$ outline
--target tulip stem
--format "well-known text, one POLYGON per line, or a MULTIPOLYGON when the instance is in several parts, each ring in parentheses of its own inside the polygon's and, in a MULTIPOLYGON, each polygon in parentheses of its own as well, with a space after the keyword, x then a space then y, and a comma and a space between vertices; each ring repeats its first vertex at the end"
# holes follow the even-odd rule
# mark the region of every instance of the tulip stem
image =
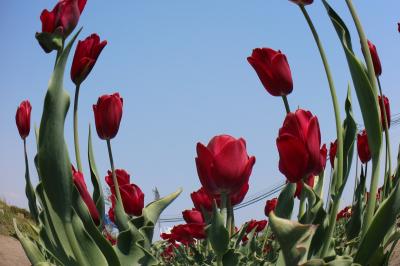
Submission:
POLYGON ((391 183, 391 167, 392 169, 391 160, 391 150, 390 145, 389 126, 389 122, 386 111, 386 107, 384 103, 384 101, 382 89, 379 77, 377 77, 377 79, 379 91, 381 98, 381 105, 383 110, 381 110, 383 113, 384 124, 385 140, 386 147, 385 166, 385 176, 383 190, 383 198, 386 198, 391 189, 392 184, 391 183))
MULTIPOLYGON (((375 209, 376 199, 375 195, 376 195, 378 184, 379 179, 380 155, 380 148, 372 153, 372 166, 370 186, 370 192, 371 196, 367 204, 366 210, 363 222, 361 233, 361 238, 363 238, 370 224, 371 224, 375 209)), ((348 7, 354 22, 360 39, 362 50, 366 63, 369 80, 372 87, 372 92, 377 100, 377 92, 376 79, 375 72, 371 55, 368 45, 366 36, 362 27, 360 20, 354 7, 351 0, 345 0, 348 7)), ((379 110, 378 106, 375 107, 379 110)), ((381 138, 381 135, 378 136, 381 138)))
POLYGON ((286 113, 290 113, 290 108, 287 97, 288 96, 284 95, 282 97, 286 111, 286 113))
POLYGON ((23 139, 24 148, 25 168, 26 173, 25 174, 26 184, 25 191, 29 202, 28 203, 30 211, 31 216, 33 217, 36 223, 39 223, 38 218, 38 213, 35 194, 30 178, 29 166, 27 152, 26 142, 26 138, 23 139))
MULTIPOLYGON (((337 137, 337 174, 333 176, 337 179, 331 181, 339 185, 338 188, 342 182, 343 174, 343 138, 341 121, 340 114, 340 110, 333 79, 325 52, 317 32, 309 15, 303 4, 299 6, 309 26, 313 36, 318 48, 325 70, 329 86, 334 110, 335 116, 336 127, 337 137)), ((334 229, 336 222, 336 214, 338 210, 339 206, 340 197, 336 196, 334 199, 334 202, 330 211, 330 217, 328 229, 327 234, 325 234, 324 245, 322 251, 322 257, 325 257, 329 248, 334 229)))
POLYGON ((231 237, 234 232, 234 218, 233 207, 231 203, 230 197, 227 197, 227 216, 226 226, 228 230, 229 234, 229 237, 231 237))
POLYGON ((75 152, 77 167, 79 172, 82 172, 82 167, 80 153, 79 141, 78 130, 78 102, 80 87, 80 85, 77 85, 75 90, 74 105, 73 129, 74 131, 74 140, 75 152))
POLYGON ((221 195, 221 208, 220 212, 223 217, 223 220, 228 231, 230 231, 228 227, 227 210, 227 202, 228 194, 226 192, 222 192, 221 195))
POLYGON ((119 203, 120 202, 122 205, 122 200, 119 188, 118 181, 116 176, 114 163, 111 146, 111 142, 110 139, 107 139, 106 141, 107 143, 108 151, 110 162, 112 172, 112 176, 115 189, 116 197, 119 203))
POLYGON ((268 241, 269 225, 269 223, 268 223, 265 230, 263 243, 262 246, 262 254, 264 254, 264 252, 266 245, 268 241))

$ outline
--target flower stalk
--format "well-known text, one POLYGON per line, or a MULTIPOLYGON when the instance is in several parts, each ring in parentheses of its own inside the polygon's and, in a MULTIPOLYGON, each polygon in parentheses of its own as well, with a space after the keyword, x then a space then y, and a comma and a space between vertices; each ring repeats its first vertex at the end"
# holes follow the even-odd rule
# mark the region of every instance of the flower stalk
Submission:
POLYGON ((80 85, 77 85, 75 90, 74 105, 73 121, 74 139, 75 154, 77 166, 79 172, 82 172, 82 166, 80 152, 79 142, 78 125, 78 101, 79 97, 80 85))

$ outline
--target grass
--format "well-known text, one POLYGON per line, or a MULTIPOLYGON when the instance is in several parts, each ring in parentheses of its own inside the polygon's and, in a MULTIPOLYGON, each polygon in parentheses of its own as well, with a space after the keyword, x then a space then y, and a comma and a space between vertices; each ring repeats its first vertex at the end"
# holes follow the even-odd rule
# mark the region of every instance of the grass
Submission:
POLYGON ((13 224, 13 219, 15 218, 19 229, 23 234, 31 237, 35 239, 38 237, 31 225, 35 225, 35 223, 32 219, 29 212, 25 209, 14 206, 9 206, 4 200, 0 200, 0 235, 11 236, 16 238, 16 236, 13 224))

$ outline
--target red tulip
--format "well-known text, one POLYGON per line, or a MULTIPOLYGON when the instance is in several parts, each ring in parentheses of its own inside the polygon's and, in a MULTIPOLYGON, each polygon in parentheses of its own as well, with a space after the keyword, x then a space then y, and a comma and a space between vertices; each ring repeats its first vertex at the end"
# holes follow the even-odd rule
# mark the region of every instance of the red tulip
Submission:
POLYGON ((352 208, 349 206, 348 206, 343 209, 337 214, 336 219, 337 221, 343 218, 347 218, 351 217, 352 213, 352 208))
POLYGON ((276 96, 282 96, 287 95, 291 93, 293 89, 293 83, 290 68, 286 57, 280 50, 276 51, 272 49, 268 48, 257 48, 253 50, 253 51, 251 56, 247 58, 248 61, 252 66, 255 70, 264 87, 271 95, 276 96))
POLYGON ((200 181, 207 192, 213 195, 218 195, 222 193, 234 194, 240 190, 244 184, 248 182, 255 160, 254 156, 249 157, 246 150, 246 144, 244 138, 236 139, 228 135, 221 135, 212 138, 207 147, 200 143, 197 144, 197 157, 195 160, 200 181))
POLYGON ((275 210, 276 206, 277 206, 278 200, 277 198, 272 198, 274 199, 268 200, 267 199, 266 203, 265 207, 264 212, 266 216, 270 216, 269 215, 270 212, 275 210))
POLYGON ((56 31, 63 35, 65 39, 72 31, 73 31, 77 24, 79 20, 81 14, 86 4, 86 0, 60 0, 56 5, 51 12, 46 9, 42 11, 40 18, 42 23, 42 32, 50 33, 54 33, 56 31))
POLYGON ((187 223, 204 224, 204 220, 201 212, 194 208, 191 210, 186 210, 182 212, 183 217, 186 222, 187 223))
POLYGON ((74 83, 78 85, 84 81, 94 66, 100 53, 107 43, 105 40, 101 42, 99 36, 96 34, 92 34, 83 41, 79 41, 75 51, 71 69, 71 78, 74 83))
POLYGON ((123 106, 123 101, 118 92, 110 95, 104 95, 99 98, 96 105, 93 105, 93 109, 95 118, 96 129, 99 137, 102 139, 111 139, 115 137, 119 129, 120 124, 122 116, 123 106))
POLYGON ((191 223, 189 224, 182 224, 174 226, 171 230, 170 234, 165 233, 161 234, 161 238, 170 242, 178 241, 179 242, 186 245, 192 243, 197 239, 205 239, 206 236, 204 228, 204 224, 195 224, 191 223))
POLYGON ((299 5, 309 5, 313 3, 313 0, 289 0, 292 2, 299 5))
POLYGON ((203 209, 206 211, 211 212, 212 210, 213 199, 206 191, 203 187, 196 191, 191 193, 190 195, 194 205, 197 210, 202 211, 203 209))
POLYGON ((94 202, 87 189, 83 174, 82 173, 78 171, 72 166, 73 180, 74 183, 82 198, 86 205, 93 220, 96 225, 100 225, 100 220, 98 211, 94 202))
POLYGON ((280 158, 279 165, 279 169, 286 177, 290 182, 294 183, 311 174, 318 175, 324 168, 326 157, 326 151, 320 149, 321 141, 320 131, 317 117, 313 116, 311 112, 299 109, 294 113, 287 114, 282 127, 279 131, 279 135, 276 141, 280 158))
POLYGON ((24 139, 29 135, 30 129, 30 124, 31 112, 32 108, 30 103, 29 100, 26 100, 22 102, 21 103, 17 109, 15 118, 17 127, 20 135, 22 139, 24 139))
MULTIPOLYGON (((116 169, 115 171, 117 178, 118 183, 123 205, 126 213, 130 215, 139 216, 142 214, 142 210, 144 206, 144 194, 138 186, 134 184, 130 184, 130 176, 125 170, 121 169, 116 169)), ((112 173, 111 171, 108 171, 108 176, 105 177, 106 182, 109 186, 111 190, 112 195, 111 200, 114 207, 115 195, 115 187, 113 182, 112 173)))
POLYGON ((106 230, 104 230, 103 233, 106 238, 110 243, 111 245, 115 245, 117 241, 116 242, 116 238, 112 235, 111 234, 111 233, 106 230))
POLYGON ((160 255, 165 261, 168 261, 172 259, 176 254, 174 251, 175 249, 179 247, 179 245, 174 242, 175 243, 170 243, 163 251, 160 255))
POLYGON ((367 41, 370 53, 372 58, 375 74, 376 76, 380 76, 382 72, 381 62, 380 61, 379 55, 378 55, 376 47, 373 43, 368 40, 369 41, 367 41))
MULTIPOLYGON (((388 128, 390 128, 391 116, 389 100, 384 94, 383 96, 383 102, 386 114, 386 118, 388 123, 388 128)), ((382 123, 382 128, 384 129, 386 128, 384 112, 382 103, 382 99, 381 96, 378 96, 378 100, 380 108, 381 119, 382 123)))
POLYGON ((322 169, 323 170, 325 169, 327 160, 327 151, 326 144, 323 144, 320 150, 320 157, 322 169))
POLYGON ((398 32, 400 32, 400 23, 396 23, 398 24, 398 32))
POLYGON ((255 232, 257 233, 263 231, 267 224, 268 224, 267 220, 261 220, 257 221, 252 219, 247 223, 248 225, 246 229, 246 233, 250 233, 254 228, 256 228, 255 232))
POLYGON ((331 142, 330 146, 329 155, 331 166, 333 169, 334 167, 334 163, 337 151, 337 141, 336 139, 333 143, 331 142))
POLYGON ((234 194, 230 195, 231 206, 234 206, 242 202, 246 195, 249 189, 249 184, 247 183, 245 183, 241 188, 239 191, 234 194))
MULTIPOLYGON (((303 184, 302 180, 301 180, 296 183, 296 190, 294 196, 300 199, 301 193, 303 188, 303 184)), ((310 175, 305 182, 306 182, 306 184, 312 188, 314 187, 314 183, 315 179, 314 175, 310 175)))
POLYGON ((367 134, 365 128, 361 133, 357 134, 357 149, 359 157, 362 163, 366 163, 371 160, 371 154, 368 143, 368 139, 367 134))

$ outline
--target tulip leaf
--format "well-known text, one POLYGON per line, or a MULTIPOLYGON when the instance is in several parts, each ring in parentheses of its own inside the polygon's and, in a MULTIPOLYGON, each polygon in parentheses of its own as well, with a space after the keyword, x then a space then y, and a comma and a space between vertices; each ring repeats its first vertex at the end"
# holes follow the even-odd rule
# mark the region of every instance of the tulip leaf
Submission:
POLYGON ((248 227, 248 223, 247 223, 243 226, 242 227, 237 235, 237 238, 235 244, 235 245, 236 250, 239 246, 243 238, 246 233, 247 227, 248 227))
POLYGON ((49 83, 49 87, 44 101, 44 105, 39 134, 39 148, 38 157, 39 167, 44 189, 54 210, 61 219, 62 223, 71 222, 72 188, 72 178, 71 165, 64 137, 64 125, 67 112, 69 108, 70 100, 68 94, 63 87, 63 78, 67 59, 73 43, 77 37, 80 31, 78 31, 71 40, 60 55, 49 83))
POLYGON ((220 257, 221 257, 227 252, 229 243, 229 232, 225 227, 225 223, 223 215, 217 210, 217 205, 214 200, 213 207, 213 211, 211 223, 206 227, 206 231, 207 237, 210 242, 215 254, 220 257))
POLYGON ((292 214, 294 203, 294 196, 296 188, 296 184, 294 183, 288 183, 282 190, 278 198, 277 206, 276 207, 275 212, 276 216, 286 219, 290 219, 290 218, 292 214))
POLYGON ((43 50, 47 53, 49 53, 53 51, 54 50, 62 50, 63 40, 62 32, 58 29, 53 33, 48 33, 46 32, 36 33, 35 36, 43 50))
POLYGON ((241 254, 236 252, 235 253, 235 249, 229 249, 225 254, 222 259, 223 266, 239 265, 240 258, 241 254))
POLYGON ((273 211, 272 211, 269 216, 270 223, 272 230, 276 236, 282 250, 286 265, 297 265, 306 261, 308 254, 310 244, 313 236, 317 227, 316 225, 305 225, 300 223, 277 217, 273 211))
POLYGON ((19 230, 16 221, 14 217, 13 222, 15 231, 18 238, 30 262, 34 265, 38 263, 46 261, 43 255, 36 245, 32 240, 27 237, 23 236, 21 232, 19 230))
POLYGON ((381 204, 379 208, 375 214, 369 227, 368 227, 365 235, 362 239, 360 243, 359 248, 355 257, 355 262, 365 265, 369 263, 372 255, 371 250, 375 250, 378 249, 387 233, 393 228, 393 224, 395 224, 397 216, 400 214, 400 190, 398 183, 388 197, 381 204))
POLYGON ((350 34, 344 22, 334 10, 329 5, 326 0, 322 0, 341 42, 345 53, 355 89, 360 107, 364 123, 368 136, 368 141, 370 150, 373 157, 379 156, 382 139, 382 133, 380 119, 380 113, 378 107, 377 96, 370 81, 364 65, 356 56, 352 50, 350 34))
POLYGON ((103 224, 105 213, 105 208, 103 191, 99 177, 94 157, 92 142, 91 133, 91 128, 89 125, 88 147, 88 158, 90 169, 91 179, 93 186, 94 190, 93 191, 93 199, 100 217, 100 224, 103 224))

